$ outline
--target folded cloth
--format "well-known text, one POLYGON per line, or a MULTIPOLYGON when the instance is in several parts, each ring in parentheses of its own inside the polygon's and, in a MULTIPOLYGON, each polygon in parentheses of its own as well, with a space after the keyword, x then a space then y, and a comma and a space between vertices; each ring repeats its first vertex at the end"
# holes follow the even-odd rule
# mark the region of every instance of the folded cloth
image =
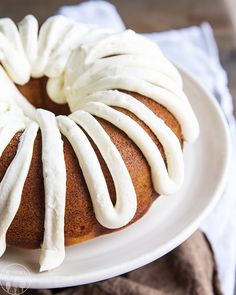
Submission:
POLYGON ((71 18, 82 23, 98 25, 105 28, 112 28, 118 31, 125 29, 124 23, 123 22, 115 7, 111 4, 107 2, 103 1, 91 1, 87 2, 84 2, 80 4, 71 6, 64 6, 59 9, 58 13, 71 18))
MULTIPOLYGON (((236 147, 236 133, 235 120, 233 116, 232 98, 227 87, 227 77, 225 72, 220 64, 218 52, 212 30, 208 24, 203 24, 201 26, 159 33, 145 34, 157 43, 168 57, 191 73, 201 81, 203 86, 207 88, 216 98, 225 114, 228 121, 232 137, 232 146, 236 147)), ((235 182, 236 168, 236 159, 235 155, 231 162, 232 165, 228 182, 223 195, 218 204, 202 225, 202 229, 208 237, 216 257, 222 288, 225 294, 232 295, 234 290, 235 278, 236 256, 236 216, 235 218, 236 202, 235 194, 236 188, 235 182)), ((124 29, 123 23, 114 6, 107 2, 103 1, 89 1, 79 5, 62 7, 58 12, 79 21, 91 23, 120 30, 124 29)))
POLYGON ((170 253, 155 261, 143 267, 124 275, 100 282, 71 288, 52 290, 29 290, 24 294, 29 295, 51 295, 55 294, 60 295, 112 295, 188 295, 208 295, 212 294, 217 295, 221 294, 213 253, 203 233, 198 231, 185 242, 170 253))

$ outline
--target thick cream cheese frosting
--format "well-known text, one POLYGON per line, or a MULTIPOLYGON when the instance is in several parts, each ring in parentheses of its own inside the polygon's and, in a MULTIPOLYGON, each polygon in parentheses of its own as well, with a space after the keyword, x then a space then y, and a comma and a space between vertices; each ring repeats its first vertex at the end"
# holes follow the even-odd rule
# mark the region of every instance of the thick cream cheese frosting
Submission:
POLYGON ((114 229, 127 225, 135 214, 137 207, 137 198, 132 181, 126 166, 118 150, 96 118, 103 118, 124 132, 142 152, 150 167, 153 185, 156 192, 160 194, 172 194, 178 191, 184 180, 184 165, 181 147, 178 139, 172 130, 156 115, 142 103, 129 94, 122 92, 124 90, 135 92, 150 98, 170 111, 180 124, 183 136, 186 141, 193 141, 197 138, 199 129, 197 120, 183 90, 182 79, 176 68, 166 59, 156 44, 132 31, 114 32, 96 27, 77 23, 62 16, 55 16, 48 19, 40 28, 36 19, 29 14, 17 25, 7 18, 0 20, 0 80, 2 87, 0 95, 0 156, 15 134, 19 131, 23 131, 15 158, 10 165, 0 184, 0 257, 6 250, 6 233, 19 207, 24 183, 28 173, 33 151, 33 145, 39 128, 42 135, 42 157, 45 192, 45 228, 40 257, 40 271, 50 270, 61 264, 65 258, 64 239, 64 221, 66 194, 66 171, 61 133, 68 139, 76 154, 90 194, 96 218, 102 226, 114 229), (31 77, 36 77, 48 76, 47 91, 51 99, 57 103, 68 103, 71 111, 70 116, 56 116, 51 112, 40 109, 36 110, 18 90, 15 84, 26 84, 31 77), (88 139, 86 133, 91 137, 104 159, 112 177, 116 192, 116 204, 112 204, 104 176, 95 152, 88 139), (127 109, 148 126, 162 145, 166 158, 165 163, 157 146, 143 128, 128 116, 112 107, 127 109))

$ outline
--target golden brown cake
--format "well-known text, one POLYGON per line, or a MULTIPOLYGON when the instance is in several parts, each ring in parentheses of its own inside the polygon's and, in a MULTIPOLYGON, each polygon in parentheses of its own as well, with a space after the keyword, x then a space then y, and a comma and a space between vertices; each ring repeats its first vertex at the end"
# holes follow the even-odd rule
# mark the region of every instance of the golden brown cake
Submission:
POLYGON ((183 181, 183 162, 181 149, 185 140, 194 140, 198 132, 197 121, 182 90, 182 81, 176 69, 165 58, 156 45, 131 31, 116 33, 75 23, 63 17, 59 16, 48 19, 38 32, 37 22, 34 17, 28 16, 17 26, 8 19, 0 19, 0 30, 6 41, 1 49, 5 55, 1 62, 0 81, 5 84, 0 100, 0 140, 3 139, 0 149, 0 215, 4 221, 0 227, 0 255, 5 251, 4 243, 25 248, 42 248, 43 253, 40 260, 41 270, 47 270, 58 266, 64 259, 64 245, 71 245, 123 228, 141 218, 147 211, 158 195, 177 192, 183 181), (81 138, 81 145, 92 146, 91 150, 84 149, 79 157, 79 142, 82 132, 89 141, 81 138), (85 166, 95 154, 99 164, 85 166), (108 191, 112 205, 101 195, 103 190, 104 194, 108 191), (52 265, 50 258, 53 253, 57 255, 55 261, 52 265), (110 218, 109 207, 113 205, 115 209, 110 218), (105 178, 104 184, 101 178, 101 171, 105 178), (81 133, 76 133, 76 123, 81 133), (21 160, 21 152, 25 158, 21 160), (123 194, 119 195, 123 188, 123 194))

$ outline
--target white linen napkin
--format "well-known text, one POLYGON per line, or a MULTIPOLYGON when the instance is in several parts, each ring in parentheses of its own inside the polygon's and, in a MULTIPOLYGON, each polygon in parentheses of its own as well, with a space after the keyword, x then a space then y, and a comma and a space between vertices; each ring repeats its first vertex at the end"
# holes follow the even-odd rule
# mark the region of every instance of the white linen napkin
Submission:
MULTIPOLYGON (((149 38, 158 43, 165 55, 184 68, 193 75, 202 81, 202 85, 208 89, 217 99, 228 121, 232 137, 232 145, 236 148, 236 133, 235 120, 233 116, 233 108, 232 99, 227 86, 227 76, 220 63, 217 46, 213 34, 212 30, 209 24, 205 23, 200 26, 192 27, 184 29, 168 31, 168 32, 144 34, 149 38)), ((232 165, 229 178, 223 195, 216 207, 202 224, 201 228, 207 236, 213 248, 218 266, 221 283, 224 294, 230 295, 234 294, 236 259, 236 184, 235 180, 236 170, 236 155, 231 161, 232 165)), ((89 1, 78 5, 72 6, 65 6, 61 8, 58 13, 67 16, 84 23, 96 24, 105 27, 113 28, 116 30, 123 30, 125 27, 121 18, 112 4, 104 1, 89 1)))

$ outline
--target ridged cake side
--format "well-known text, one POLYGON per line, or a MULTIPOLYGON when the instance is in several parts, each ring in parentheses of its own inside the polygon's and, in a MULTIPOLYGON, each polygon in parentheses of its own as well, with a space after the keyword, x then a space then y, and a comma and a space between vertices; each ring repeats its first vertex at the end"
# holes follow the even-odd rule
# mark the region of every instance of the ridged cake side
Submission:
MULTIPOLYGON (((7 233, 7 244, 29 248, 38 248, 43 241, 44 227, 44 188, 41 153, 42 145, 40 131, 35 141, 32 160, 29 172, 24 186, 21 203, 18 211, 7 233)), ((63 136, 64 146, 64 153, 66 165, 67 183, 65 219, 65 242, 67 246, 76 243, 107 233, 114 231, 106 228, 99 224, 95 217, 91 200, 87 187, 76 156, 70 144, 67 139, 63 136)), ((101 124, 109 136, 120 152, 129 172, 136 191, 138 204, 136 214, 130 223, 132 223, 144 215, 157 196, 153 189, 149 165, 142 154, 138 147, 130 140, 126 134, 107 121, 98 119, 101 124)), ((162 119, 172 129, 179 139, 182 145, 182 136, 179 124, 172 114, 162 106, 147 98, 139 94, 131 93, 134 97, 143 103, 162 119)), ((0 182, 3 177, 10 163, 14 158, 21 133, 22 132, 18 132, 3 153, 0 159, 0 182)), ((102 168, 108 187, 111 198, 114 203, 115 200, 115 191, 113 181, 105 163, 95 145, 92 143, 102 168)), ((163 158, 165 158, 162 146, 152 132, 145 124, 132 114, 125 110, 119 109, 122 112, 131 117, 147 132, 158 147, 161 153, 163 158)))

